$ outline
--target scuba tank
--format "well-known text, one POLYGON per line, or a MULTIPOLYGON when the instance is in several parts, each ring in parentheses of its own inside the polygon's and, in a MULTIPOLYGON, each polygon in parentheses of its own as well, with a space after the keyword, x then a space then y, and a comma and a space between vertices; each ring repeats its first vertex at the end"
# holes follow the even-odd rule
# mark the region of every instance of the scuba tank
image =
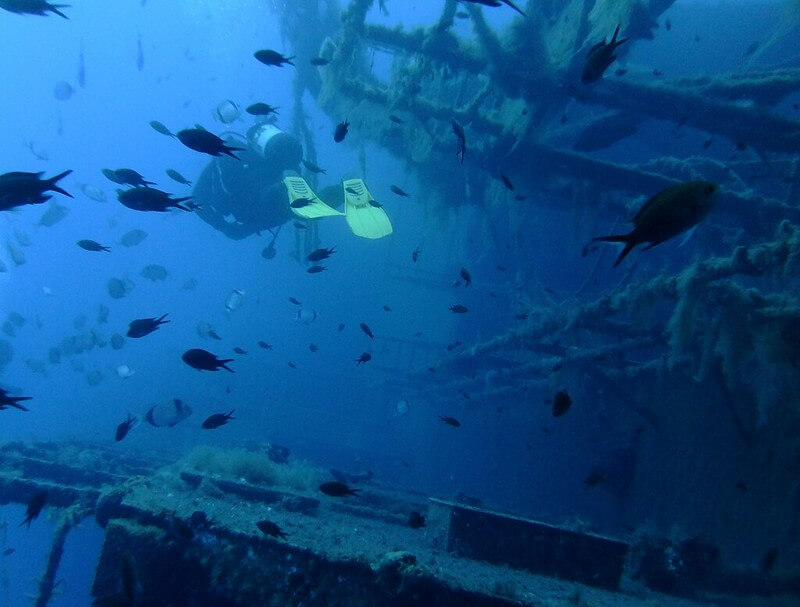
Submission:
POLYGON ((273 170, 279 174, 286 170, 297 170, 302 160, 303 151, 299 142, 292 136, 282 131, 272 124, 266 123, 253 125, 247 132, 247 138, 250 149, 264 160, 273 170))

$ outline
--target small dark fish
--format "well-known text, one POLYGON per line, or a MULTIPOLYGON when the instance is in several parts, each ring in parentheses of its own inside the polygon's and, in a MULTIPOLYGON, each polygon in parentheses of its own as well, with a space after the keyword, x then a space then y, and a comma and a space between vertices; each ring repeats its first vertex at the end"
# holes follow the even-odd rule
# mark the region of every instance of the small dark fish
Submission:
POLYGON ((504 4, 512 8, 523 16, 526 14, 521 10, 509 0, 460 0, 462 1, 489 7, 499 7, 504 4))
POLYGON ((324 66, 329 64, 331 60, 321 57, 315 57, 310 59, 310 63, 315 66, 324 66))
POLYGON ((251 115, 262 116, 266 116, 272 114, 277 114, 279 109, 278 107, 271 106, 268 104, 261 102, 253 103, 244 110, 251 115))
POLYGON ((497 265, 496 268, 499 271, 504 272, 506 271, 506 267, 502 265, 497 265))
POLYGON ((137 37, 137 56, 136 61, 137 69, 140 71, 144 68, 144 56, 141 33, 137 37))
POLYGON ((521 313, 518 313, 513 317, 517 320, 526 320, 529 316, 529 314, 525 312, 521 313))
POLYGON ((703 144, 703 148, 706 149, 710 148, 714 141, 714 139, 713 137, 709 137, 703 144))
POLYGON ((584 485, 588 487, 592 487, 597 485, 601 483, 605 480, 605 474, 599 471, 592 471, 583 482, 584 485))
POLYGON ((172 198, 170 194, 155 188, 145 187, 134 187, 127 190, 118 190, 117 198, 120 203, 130 209, 145 212, 166 212, 172 208, 176 208, 189 212, 192 210, 181 204, 191 199, 191 196, 176 198, 172 198))
POLYGON ((166 136, 173 137, 177 136, 169 130, 163 123, 154 120, 149 122, 149 125, 157 132, 166 136))
POLYGON ((418 246, 412 252, 412 260, 415 264, 418 261, 421 250, 418 246))
POLYGON ((124 439, 132 428, 134 427, 136 421, 136 417, 129 414, 128 415, 127 419, 119 424, 116 429, 115 436, 115 440, 118 442, 124 439))
POLYGON ((662 71, 657 69, 653 69, 652 72, 653 76, 658 77, 664 76, 662 71))
POLYGON ((448 416, 439 416, 439 419, 444 423, 453 427, 460 427, 461 423, 456 418, 448 416))
POLYGON ((12 547, 8 548, 7 548, 2 552, 3 556, 8 556, 14 553, 16 549, 12 547))
POLYGON ((775 547, 770 547, 764 555, 761 561, 760 566, 761 571, 767 575, 771 573, 779 555, 779 550, 775 547))
POLYGON ((237 346, 238 347, 234 347, 233 350, 234 352, 240 355, 247 355, 248 353, 247 351, 242 348, 237 346))
POLYGON ((67 20, 69 18, 58 9, 63 8, 69 8, 69 5, 61 5, 51 4, 45 0, 3 0, 0 4, 0 8, 12 13, 19 14, 25 14, 41 16, 47 16, 49 11, 56 14, 67 20))
POLYGON ((365 334, 371 339, 373 339, 374 335, 372 331, 369 326, 365 323, 360 323, 360 327, 365 334))
POLYGON ((319 348, 316 344, 312 343, 310 344, 309 345, 309 350, 313 353, 317 352, 319 349, 319 348))
POLYGON ((383 306, 383 310, 387 312, 391 312, 392 310, 391 306, 387 305, 389 304, 384 304, 383 306))
POLYGON ((462 397, 466 400, 471 400, 471 397, 468 392, 462 390, 460 393, 462 397))
POLYGON ((241 148, 229 146, 220 138, 204 129, 196 128, 191 129, 185 129, 177 133, 178 139, 187 147, 193 150, 215 156, 219 156, 224 154, 236 159, 240 159, 232 152, 245 150, 241 148))
POLYGON ((295 305, 302 305, 300 301, 297 299, 291 296, 288 299, 290 303, 294 304, 295 305))
POLYGON ((327 268, 326 266, 314 265, 307 269, 307 273, 313 274, 320 273, 328 269, 327 268))
POLYGON ((173 169, 167 169, 166 174, 172 179, 178 183, 185 185, 190 186, 193 184, 184 177, 177 171, 173 169))
POLYGON ((680 184, 666 188, 649 199, 636 214, 633 219, 634 229, 628 234, 599 237, 592 239, 596 241, 625 243, 625 247, 615 262, 614 267, 618 266, 634 247, 640 244, 649 243, 645 250, 652 248, 692 228, 706 218, 716 202, 714 194, 718 189, 717 184, 703 181, 695 181, 680 184))
POLYGON ((389 118, 392 122, 393 122, 397 124, 403 124, 406 122, 398 116, 391 114, 390 113, 389 118))
POLYGON ((46 504, 48 495, 47 490, 42 490, 32 496, 27 505, 25 518, 20 525, 21 526, 27 524, 29 530, 31 522, 37 518, 46 504))
POLYGON ((338 143, 343 141, 348 133, 348 131, 350 124, 347 119, 337 125, 334 134, 334 141, 338 143))
POLYGON ((460 158, 461 164, 464 163, 466 152, 466 140, 464 127, 457 121, 453 118, 452 123, 452 129, 458 140, 458 146, 456 155, 460 158))
POLYGON ((508 177, 501 171, 498 173, 507 189, 511 190, 509 191, 514 191, 514 187, 512 183, 508 177))
POLYGON ((217 340, 218 341, 222 341, 222 339, 220 335, 214 330, 212 329, 208 331, 207 335, 213 339, 217 340))
POLYGON ((565 114, 563 114, 560 119, 560 124, 562 125, 567 123, 569 119, 567 115, 565 114))
POLYGON ((465 286, 465 287, 469 287, 472 281, 472 278, 470 272, 464 267, 462 267, 459 273, 460 277, 464 280, 465 286))
MULTIPOLYGON (((335 251, 335 246, 330 248, 319 248, 311 252, 307 257, 308 260, 312 262, 317 262, 329 258, 335 251)), ((299 302, 296 303, 299 305, 299 302)))
POLYGON ((352 195, 358 195, 358 192, 352 187, 347 187, 346 189, 345 187, 345 192, 352 195))
POLYGON ((188 365, 198 370, 216 371, 223 368, 233 373, 233 370, 226 366, 226 363, 234 361, 231 359, 220 359, 213 354, 203 349, 196 348, 185 351, 181 359, 188 365))
POLYGON ((227 413, 217 413, 211 415, 203 421, 202 426, 203 429, 215 429, 227 424, 228 420, 235 419, 233 416, 235 409, 227 413))
POLYGON ((254 52, 254 57, 260 62, 265 65, 270 66, 282 67, 285 64, 294 65, 292 61, 293 57, 286 57, 276 51, 268 49, 265 49, 254 52))
POLYGON ((23 396, 18 397, 12 396, 4 389, 0 387, 0 411, 10 407, 24 411, 28 411, 27 408, 19 404, 20 401, 31 400, 31 397, 23 396))
POLYGON ((257 342, 259 346, 263 349, 268 350, 273 350, 273 349, 272 345, 262 340, 261 340, 257 342))
POLYGON ((295 221, 294 220, 293 225, 296 229, 308 230, 308 226, 305 224, 299 221, 295 221))
POLYGON ((619 68, 614 71, 616 76, 621 77, 627 74, 628 73, 628 69, 623 68, 619 68))
POLYGON ((382 208, 383 206, 382 204, 375 200, 371 199, 368 202, 369 205, 375 208, 382 208))
POLYGON ((164 320, 167 314, 165 314, 158 318, 147 318, 134 320, 129 323, 129 328, 127 332, 127 336, 133 338, 141 338, 157 330, 160 325, 170 322, 169 320, 164 320))
POLYGON ((390 188, 392 192, 399 196, 404 197, 410 197, 410 194, 409 194, 399 187, 395 185, 391 185, 390 188))
POLYGON ((460 304, 450 305, 449 310, 454 313, 463 314, 468 312, 468 308, 467 307, 460 304))
POLYGON ((110 247, 102 245, 96 241, 87 239, 83 239, 78 241, 77 240, 77 245, 83 249, 88 251, 97 252, 110 252, 110 247))
POLYGON ((143 176, 135 170, 127 168, 122 168, 114 171, 114 173, 118 181, 117 182, 123 185, 130 185, 136 187, 146 187, 150 185, 155 185, 155 182, 145 180, 143 176))
POLYGON ((556 394, 552 400, 552 413, 553 417, 559 417, 565 414, 571 406, 573 402, 567 391, 563 389, 556 393, 556 394))
POLYGON ((751 56, 759 49, 760 45, 760 41, 754 41, 749 45, 744 54, 745 58, 751 56))
POLYGON ((747 484, 740 480, 735 484, 735 488, 741 491, 747 491, 747 484))
POLYGON ((326 170, 321 168, 315 164, 311 162, 306 160, 302 160, 303 165, 311 172, 317 174, 325 174, 326 170))
POLYGON ((265 534, 276 538, 280 538, 288 542, 287 536, 276 523, 269 521, 263 520, 258 522, 257 521, 257 526, 260 531, 265 534))
POLYGON ((355 496, 362 490, 358 489, 351 489, 346 484, 336 481, 330 481, 321 484, 319 487, 320 491, 327 495, 334 497, 343 497, 352 495, 355 496))
POLYGON ((344 330, 345 326, 345 324, 344 323, 340 323, 337 328, 338 332, 342 332, 344 330))
POLYGON ((670 20, 668 18, 665 22, 665 28, 668 32, 669 31, 672 29, 672 24, 670 20))
POLYGON ((420 513, 416 511, 412 511, 409 515, 408 520, 408 524, 410 528, 414 529, 418 529, 426 526, 426 517, 420 513))
POLYGON ((523 201, 527 199, 527 196, 522 194, 518 194, 516 195, 515 195, 514 199, 519 202, 523 201))
POLYGON ((290 207, 296 209, 303 208, 313 203, 310 199, 304 198, 299 198, 294 200, 290 203, 290 207))
POLYGON ((297 369, 297 368, 296 364, 290 361, 287 363, 289 367, 293 369, 297 369))
POLYGON ((454 342, 447 345, 446 348, 447 351, 451 351, 462 344, 463 343, 458 340, 454 341, 454 342))
POLYGON ((359 358, 355 359, 354 362, 356 362, 356 366, 358 366, 362 364, 363 363, 369 362, 372 358, 370 353, 366 352, 365 352, 361 354, 359 358))
POLYGON ((610 42, 606 43, 605 39, 591 48, 588 54, 581 77, 581 82, 585 84, 589 84, 601 79, 607 69, 617 59, 616 49, 629 39, 616 40, 621 26, 618 25, 610 42))

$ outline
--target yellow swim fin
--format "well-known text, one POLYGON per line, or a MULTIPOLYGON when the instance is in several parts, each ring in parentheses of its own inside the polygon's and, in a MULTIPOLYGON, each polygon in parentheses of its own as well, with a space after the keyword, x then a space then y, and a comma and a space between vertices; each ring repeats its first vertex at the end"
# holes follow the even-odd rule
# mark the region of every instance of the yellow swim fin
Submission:
POLYGON ((328 216, 340 216, 346 214, 325 204, 311 189, 307 183, 302 177, 296 176, 286 176, 283 181, 288 193, 290 208, 295 215, 307 219, 315 219, 328 216))
POLYGON ((393 229, 387 214, 374 200, 362 179, 350 179, 343 181, 346 220, 352 232, 358 236, 371 239, 377 239, 392 233, 393 229))

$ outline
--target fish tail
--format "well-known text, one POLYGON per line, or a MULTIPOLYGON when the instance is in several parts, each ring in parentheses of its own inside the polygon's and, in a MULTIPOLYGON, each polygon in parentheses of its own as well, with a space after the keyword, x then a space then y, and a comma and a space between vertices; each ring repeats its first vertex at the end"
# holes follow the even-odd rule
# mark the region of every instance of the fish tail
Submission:
POLYGON ((72 6, 70 5, 49 5, 48 8, 54 13, 62 17, 63 18, 68 20, 69 18, 59 10, 57 9, 65 8, 69 8, 72 6))
POLYGON ((230 368, 226 365, 226 363, 231 362, 235 359, 222 359, 218 361, 220 367, 223 368, 232 373, 236 372, 230 368))
POLYGON ((157 323, 162 323, 171 322, 168 320, 164 320, 168 314, 169 313, 166 313, 157 319, 157 323))
POLYGON ((617 267, 638 243, 631 237, 631 234, 625 234, 623 235, 612 235, 593 238, 593 241, 620 243, 625 243, 625 246, 615 262, 614 267, 617 267))
POLYGON ((237 151, 245 151, 244 148, 225 146, 221 152, 235 159, 239 160, 239 157, 232 152, 237 151))
POLYGON ((193 199, 191 198, 193 197, 189 196, 187 197, 183 197, 176 199, 173 200, 173 206, 182 210, 191 212, 191 209, 187 207, 181 205, 180 203, 193 199))
POLYGON ((48 180, 47 179, 48 190, 54 191, 74 199, 74 197, 66 191, 57 185, 58 180, 59 181, 73 172, 72 170, 68 170, 48 180))

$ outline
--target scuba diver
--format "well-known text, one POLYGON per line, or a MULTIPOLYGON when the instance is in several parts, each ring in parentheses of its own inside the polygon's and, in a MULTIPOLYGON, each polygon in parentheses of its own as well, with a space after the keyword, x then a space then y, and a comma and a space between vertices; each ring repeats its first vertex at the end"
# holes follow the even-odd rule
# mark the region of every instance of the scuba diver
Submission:
POLYGON ((355 235, 367 238, 380 238, 392 232, 392 226, 385 212, 373 198, 361 179, 349 179, 342 182, 340 196, 336 187, 324 190, 327 198, 344 202, 344 211, 340 211, 327 204, 315 194, 298 172, 303 156, 302 147, 298 141, 272 124, 262 122, 250 127, 245 137, 229 133, 227 138, 243 149, 238 160, 226 156, 214 157, 198 178, 193 191, 194 200, 200 208, 195 211, 201 219, 230 238, 237 240, 267 230, 275 237, 281 226, 295 216, 307 221, 329 216, 345 216, 348 224, 355 235))

